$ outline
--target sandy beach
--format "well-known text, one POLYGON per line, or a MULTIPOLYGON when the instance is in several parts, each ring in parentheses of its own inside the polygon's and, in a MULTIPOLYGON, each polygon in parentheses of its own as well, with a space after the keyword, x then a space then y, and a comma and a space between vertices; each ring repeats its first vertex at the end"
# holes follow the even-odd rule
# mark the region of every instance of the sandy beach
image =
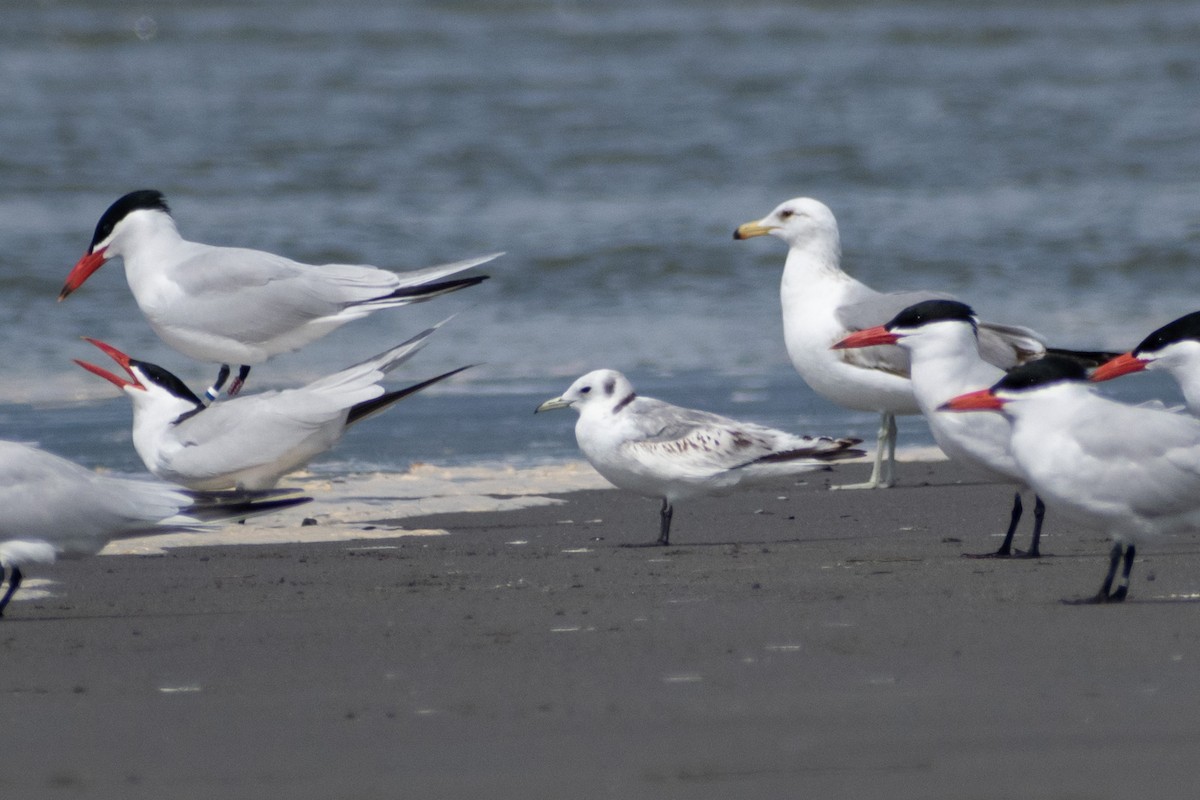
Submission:
POLYGON ((1195 701, 1200 674, 1200 542, 1188 536, 1149 543, 1138 555, 1129 603, 1110 607, 1067 607, 1059 599, 1094 593, 1106 567, 1107 542, 1048 514, 1042 560, 972 561, 961 554, 994 549, 1007 521, 1011 492, 1006 486, 958 482, 950 464, 902 464, 902 486, 886 491, 828 492, 826 485, 863 478, 861 464, 726 497, 679 504, 669 548, 629 548, 657 534, 657 502, 607 489, 585 465, 541 470, 542 492, 529 472, 449 477, 430 467, 411 476, 367 476, 336 482, 319 502, 274 519, 181 542, 126 542, 103 556, 36 570, 0 625, 4 757, 0 792, 20 797, 323 798, 719 798, 798 797, 911 798, 1180 798, 1194 796, 1200 727, 1195 701), (422 493, 441 479, 441 498, 422 493))

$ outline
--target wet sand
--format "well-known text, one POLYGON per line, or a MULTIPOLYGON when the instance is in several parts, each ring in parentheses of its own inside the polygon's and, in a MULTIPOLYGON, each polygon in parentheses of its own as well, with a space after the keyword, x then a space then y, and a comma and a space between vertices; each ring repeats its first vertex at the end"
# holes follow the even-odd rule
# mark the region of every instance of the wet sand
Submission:
MULTIPOLYGON (((496 509, 395 519, 360 515, 337 541, 229 546, 173 547, 158 555, 110 555, 32 571, 30 590, 0 622, 1 793, 13 797, 332 798, 1058 798, 1193 797, 1200 753, 1200 538, 1183 537, 1152 542, 1138 555, 1129 603, 1106 607, 1066 607, 1059 598, 1093 594, 1103 576, 1108 546, 1100 537, 1048 515, 1043 560, 971 561, 960 554, 995 548, 1007 520, 1011 491, 1002 485, 956 484, 952 466, 904 464, 901 487, 885 491, 827 492, 825 484, 864 478, 859 465, 724 498, 699 500, 678 506, 670 548, 628 548, 656 537, 658 503, 612 490, 576 491, 528 508, 495 493, 496 509)), ((318 533, 324 523, 298 529, 303 510, 281 524, 292 532, 318 533)))

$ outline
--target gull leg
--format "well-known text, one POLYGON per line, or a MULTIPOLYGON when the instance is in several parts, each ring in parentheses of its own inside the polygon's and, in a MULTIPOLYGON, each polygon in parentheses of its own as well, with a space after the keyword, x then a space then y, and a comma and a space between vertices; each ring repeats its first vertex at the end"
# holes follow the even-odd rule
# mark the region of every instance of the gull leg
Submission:
POLYGON ((673 512, 673 508, 668 499, 664 498, 660 512, 660 536, 657 542, 658 545, 667 546, 669 543, 669 535, 673 512))
POLYGON ((1131 570, 1135 555, 1136 549, 1135 545, 1129 544, 1125 549, 1124 560, 1121 577, 1116 589, 1109 598, 1109 602, 1121 602, 1125 600, 1127 596, 1131 570))
POLYGON ((898 434, 897 424, 895 415, 889 412, 882 415, 881 422, 881 429, 882 435, 880 446, 881 450, 886 442, 887 455, 881 488, 888 488, 894 485, 895 481, 896 465, 895 456, 898 434))
POLYGON ((237 395, 243 387, 245 381, 251 370, 251 365, 240 365, 238 374, 228 390, 228 395, 231 397, 237 395))
MULTIPOLYGON (((23 577, 19 567, 13 566, 9 574, 9 584, 8 588, 2 597, 0 597, 0 616, 2 616, 4 610, 20 585, 23 577)), ((0 582, 3 582, 3 567, 0 567, 0 582)))
POLYGON ((205 396, 206 400, 210 403, 216 400, 230 373, 230 366, 227 364, 222 364, 220 368, 216 379, 210 388, 206 389, 205 396))
POLYGON ((652 542, 629 544, 622 544, 621 547, 650 547, 665 546, 669 545, 669 534, 673 512, 673 507, 667 498, 664 497, 660 511, 660 537, 656 540, 652 542))
MULTIPOLYGON (((1108 570, 1100 591, 1095 595, 1089 598, 1066 600, 1062 603, 1073 605, 1090 604, 1101 604, 1111 602, 1118 602, 1125 598, 1122 592, 1120 598, 1110 597, 1110 592, 1117 568, 1125 548, 1120 542, 1115 542, 1110 553, 1110 562, 1108 570)), ((1127 582, 1128 574, 1132 561, 1132 557, 1127 557, 1125 581, 1127 582)))
POLYGON ((880 419, 880 426, 875 457, 870 478, 865 483, 837 485, 830 488, 843 490, 850 489, 864 489, 887 488, 893 485, 895 472, 895 453, 897 434, 895 415, 889 412, 882 412, 880 419))

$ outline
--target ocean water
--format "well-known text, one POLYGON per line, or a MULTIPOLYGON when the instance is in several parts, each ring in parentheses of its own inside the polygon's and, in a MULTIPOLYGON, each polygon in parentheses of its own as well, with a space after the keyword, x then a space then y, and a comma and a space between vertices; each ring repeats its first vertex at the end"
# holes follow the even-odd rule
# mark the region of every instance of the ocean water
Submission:
MULTIPOLYGON (((249 390, 292 386, 375 353, 450 314, 458 315, 394 381, 418 380, 464 363, 479 367, 361 426, 316 466, 327 471, 483 460, 521 463, 575 457, 571 413, 533 417, 531 409, 592 367, 622 368, 643 393, 804 432, 874 436, 874 416, 841 411, 812 394, 793 371, 782 345, 777 291, 785 247, 773 238, 734 242, 731 230, 795 195, 820 197, 840 219, 846 270, 879 289, 936 288, 959 295, 987 318, 1031 326, 1060 346, 1129 348, 1155 327, 1200 305, 1200 3, 1147 1, 1075 2, 685 2, 681 0, 399 2, 16 0, 0 18, 0 307, 6 378, 0 385, 0 437, 33 441, 86 463, 135 470, 126 399, 70 362, 100 355, 78 337, 93 336, 167 367, 201 390, 214 373, 158 343, 133 303, 118 263, 110 263, 63 304, 54 299, 106 206, 126 191, 150 186, 166 192, 183 235, 201 241, 263 248, 311 262, 358 262, 403 269, 504 249, 483 287, 350 325, 312 346, 254 369, 249 390)), ((1141 377, 1117 382, 1122 397, 1175 396, 1168 382, 1141 377)), ((931 442, 920 420, 906 420, 902 444, 931 442)))

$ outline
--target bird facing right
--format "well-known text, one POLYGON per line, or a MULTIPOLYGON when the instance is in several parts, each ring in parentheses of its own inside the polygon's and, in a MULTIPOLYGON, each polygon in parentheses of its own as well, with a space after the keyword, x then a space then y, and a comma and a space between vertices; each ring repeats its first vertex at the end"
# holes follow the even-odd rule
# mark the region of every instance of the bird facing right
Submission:
POLYGON ((852 449, 859 439, 799 436, 752 423, 742 422, 707 412, 679 407, 656 399, 638 396, 629 380, 619 371, 601 368, 579 378, 560 396, 543 402, 535 412, 572 407, 580 414, 575 427, 577 443, 591 465, 611 484, 644 496, 661 498, 660 535, 655 545, 668 545, 674 502, 691 497, 728 492, 739 486, 822 468, 830 463, 863 455, 863 451, 852 449))

